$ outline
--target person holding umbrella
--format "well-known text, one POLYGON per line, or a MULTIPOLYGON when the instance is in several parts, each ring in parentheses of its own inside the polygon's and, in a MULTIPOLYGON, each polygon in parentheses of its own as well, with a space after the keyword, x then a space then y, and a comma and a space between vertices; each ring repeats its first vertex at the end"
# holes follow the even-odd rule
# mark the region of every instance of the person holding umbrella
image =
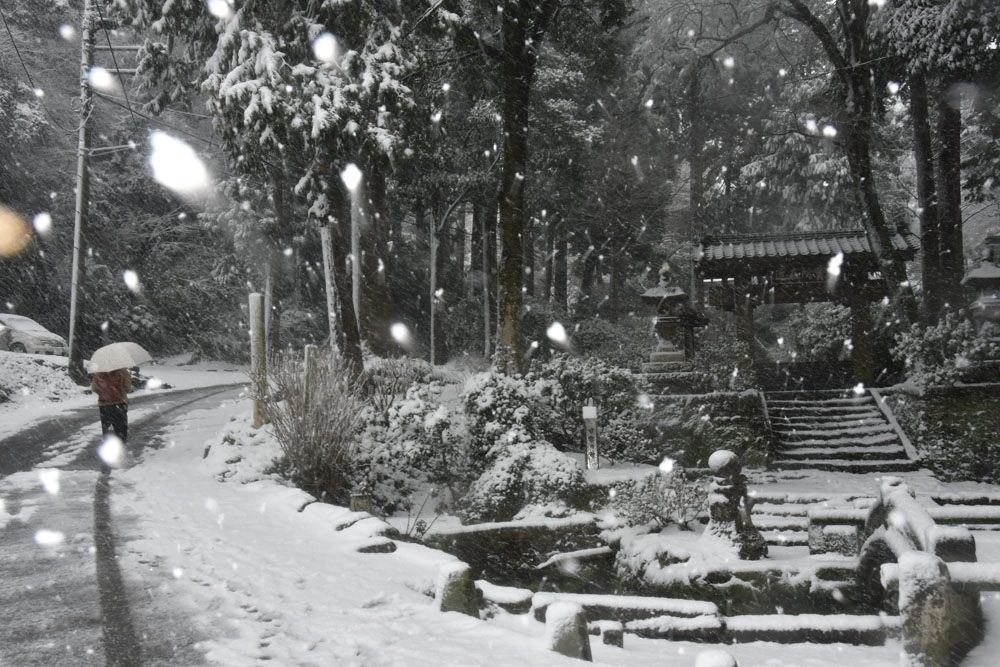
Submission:
POLYGON ((132 388, 131 378, 129 373, 124 367, 107 372, 97 372, 92 375, 91 389, 97 394, 101 421, 102 435, 106 438, 110 429, 124 444, 127 440, 128 420, 128 393, 132 388))
POLYGON ((91 389, 97 394, 103 437, 107 440, 109 430, 120 440, 123 446, 127 439, 128 425, 128 394, 132 388, 131 377, 127 369, 151 359, 150 355, 138 344, 127 342, 120 342, 107 345, 94 352, 88 364, 88 372, 92 374, 91 389))

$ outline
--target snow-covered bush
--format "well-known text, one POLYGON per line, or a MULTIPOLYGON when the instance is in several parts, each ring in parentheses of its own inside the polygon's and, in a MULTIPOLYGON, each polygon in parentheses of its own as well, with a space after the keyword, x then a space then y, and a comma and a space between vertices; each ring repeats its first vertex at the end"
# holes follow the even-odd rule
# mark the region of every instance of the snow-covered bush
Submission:
POLYGON ((361 404, 359 395, 352 385, 344 360, 338 355, 327 353, 319 355, 312 361, 308 379, 300 358, 283 355, 274 357, 268 367, 269 394, 263 398, 263 413, 283 451, 282 472, 299 487, 322 500, 346 504, 349 494, 349 478, 352 461, 352 449, 360 423, 361 404))
POLYGON ((647 361, 656 341, 652 328, 651 317, 624 317, 614 323, 602 318, 592 317, 583 320, 574 325, 571 334, 574 349, 582 356, 599 359, 606 363, 638 373, 643 362, 647 361))
POLYGON ((387 513, 411 507, 411 496, 417 483, 422 481, 449 489, 451 503, 464 493, 468 477, 465 417, 442 404, 440 398, 443 386, 436 381, 429 384, 413 383, 402 398, 398 398, 383 411, 373 404, 366 407, 360 444, 355 454, 354 482, 368 489, 377 504, 387 513))
POLYGON ((556 418, 555 406, 560 399, 560 387, 555 381, 530 376, 510 375, 490 372, 478 374, 471 379, 464 395, 464 405, 468 417, 470 465, 476 474, 482 474, 502 455, 515 435, 531 441, 544 440, 545 426, 556 418))
POLYGON ((995 340, 978 334, 973 323, 963 316, 949 310, 936 325, 929 326, 913 325, 910 330, 900 334, 892 351, 894 357, 906 364, 907 378, 919 388, 937 385, 952 385, 962 380, 974 365, 985 360, 1000 358, 1000 345, 995 340))
POLYGON ((707 509, 707 490, 702 483, 689 481, 682 467, 671 471, 652 474, 638 480, 630 480, 615 485, 611 506, 621 522, 631 526, 653 525, 659 529, 672 523, 687 529, 690 523, 707 509))
POLYGON ((643 390, 641 379, 628 370, 614 366, 595 358, 585 358, 559 354, 544 362, 535 364, 531 376, 556 382, 559 388, 552 405, 557 418, 544 422, 544 434, 551 443, 570 449, 583 450, 583 435, 582 408, 590 398, 598 408, 600 452, 603 456, 636 462, 657 463, 663 455, 653 449, 652 442, 645 430, 648 415, 638 402, 643 390))
POLYGON ((461 504, 460 514, 464 522, 509 521, 529 506, 560 504, 571 506, 577 504, 585 493, 586 484, 582 469, 574 460, 559 452, 549 443, 532 439, 522 429, 514 428, 501 438, 501 451, 490 466, 474 482, 461 504))
POLYGON ((1000 413, 996 409, 1000 395, 1000 391, 991 386, 949 387, 928 387, 920 392, 902 391, 887 394, 886 398, 905 432, 909 435, 922 459, 923 464, 943 480, 950 481, 964 480, 995 483, 1000 479, 1000 442, 995 435, 1000 431, 1000 413))
POLYGON ((431 365, 422 360, 406 358, 388 358, 372 357, 367 360, 361 377, 363 390, 369 404, 380 414, 384 414, 398 397, 402 397, 415 382, 424 381, 431 375, 431 365))
POLYGON ((706 391, 740 391, 756 388, 757 379, 753 361, 753 351, 747 343, 741 339, 731 327, 726 327, 714 321, 699 335, 698 342, 699 347, 692 360, 694 370, 702 377, 706 391))
POLYGON ((709 394, 668 397, 659 397, 652 420, 653 441, 659 450, 660 457, 668 456, 687 468, 706 467, 710 455, 718 449, 723 448, 736 452, 748 467, 765 464, 768 441, 760 396, 756 391, 749 390, 741 392, 718 392, 709 394))

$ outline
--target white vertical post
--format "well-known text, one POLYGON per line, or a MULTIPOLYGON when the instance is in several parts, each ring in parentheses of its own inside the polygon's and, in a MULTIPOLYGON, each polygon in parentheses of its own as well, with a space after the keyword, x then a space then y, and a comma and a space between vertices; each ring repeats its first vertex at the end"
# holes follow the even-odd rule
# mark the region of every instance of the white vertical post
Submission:
POLYGON ((320 228, 325 278, 326 296, 330 342, 330 350, 337 351, 337 307, 334 276, 333 271, 333 257, 331 233, 328 226, 324 225, 320 228))
POLYGON ((266 388, 266 350, 265 327, 264 298, 260 293, 252 293, 249 298, 250 335, 251 351, 251 377, 253 385, 253 420, 254 428, 260 428, 263 424, 262 401, 266 388))
POLYGON ((587 469, 595 470, 600 468, 597 433, 597 410, 592 398, 587 400, 587 404, 583 406, 582 411, 584 426, 586 453, 586 465, 587 469))

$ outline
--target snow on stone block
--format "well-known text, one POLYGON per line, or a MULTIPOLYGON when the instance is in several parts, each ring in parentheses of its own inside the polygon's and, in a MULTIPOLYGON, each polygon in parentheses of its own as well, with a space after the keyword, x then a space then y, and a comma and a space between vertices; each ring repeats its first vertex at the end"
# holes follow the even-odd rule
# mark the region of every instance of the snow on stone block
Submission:
POLYGON ((588 633, 583 610, 580 605, 568 602, 557 602, 548 606, 545 613, 545 641, 549 649, 568 657, 592 662, 592 657, 588 633))
POLYGON ((809 532, 809 554, 837 553, 847 556, 856 556, 859 552, 861 544, 861 533, 857 525, 818 525, 810 523, 809 532))
POLYGON ((525 614, 530 612, 533 592, 528 589, 495 585, 485 580, 476 580, 475 585, 483 601, 489 605, 494 605, 511 614, 525 614))
POLYGON ((588 632, 592 635, 600 635, 603 644, 613 646, 620 648, 624 648, 624 629, 623 624, 617 621, 604 620, 588 622, 588 632))
POLYGON ((1000 591, 1000 564, 993 563, 967 562, 953 562, 948 564, 948 570, 954 584, 965 590, 978 591, 1000 591))
POLYGON ((738 663, 734 657, 726 651, 719 649, 707 649, 699 652, 696 657, 694 667, 739 667, 738 663))
POLYGON ((733 472, 738 470, 741 464, 738 456, 733 452, 729 450, 718 450, 712 453, 708 460, 708 466, 716 475, 722 475, 733 474, 733 472))
POLYGON ((726 618, 726 628, 729 638, 738 642, 765 641, 781 643, 849 643, 876 646, 884 644, 886 638, 895 627, 889 617, 873 615, 863 616, 848 614, 812 614, 784 615, 773 614, 769 615, 753 615, 733 616, 726 618))
POLYGON ((982 612, 978 592, 960 592, 953 587, 946 564, 933 554, 922 552, 911 552, 901 555, 898 565, 899 608, 902 625, 903 656, 901 662, 904 667, 946 667, 955 663, 955 659, 962 656, 982 638, 982 612))
POLYGON ((478 601, 478 596, 468 564, 460 561, 443 564, 439 570, 434 604, 436 608, 443 612, 454 611, 479 618, 478 601))
POLYGON ((674 616, 658 616, 650 618, 631 621, 625 624, 625 629, 629 632, 641 637, 681 641, 722 642, 725 629, 722 619, 718 616, 712 615, 704 615, 691 618, 681 618, 674 616))
POLYGON ((537 620, 544 620, 547 607, 558 602, 570 602, 582 606, 590 620, 595 620, 611 618, 622 622, 659 615, 670 615, 684 617, 715 616, 719 614, 717 606, 710 602, 680 599, 637 596, 628 596, 540 592, 533 595, 532 602, 532 609, 537 620))
POLYGON ((966 527, 936 525, 928 530, 928 550, 946 562, 954 562, 958 561, 973 562, 977 560, 975 539, 966 527))

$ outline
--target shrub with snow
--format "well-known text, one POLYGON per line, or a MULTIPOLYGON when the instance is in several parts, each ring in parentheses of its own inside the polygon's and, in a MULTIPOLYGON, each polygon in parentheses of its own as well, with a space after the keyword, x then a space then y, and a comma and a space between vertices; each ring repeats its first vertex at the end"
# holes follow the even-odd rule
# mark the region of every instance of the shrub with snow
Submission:
POLYGON ((546 438, 555 444, 572 450, 582 450, 584 438, 581 410, 590 398, 598 408, 600 448, 602 456, 635 462, 654 463, 662 459, 662 454, 655 450, 646 429, 648 415, 639 405, 639 398, 643 393, 642 380, 630 371, 596 359, 559 354, 545 362, 534 365, 531 376, 556 382, 559 388, 551 404, 557 418, 544 422, 546 438))
POLYGON ((631 480, 615 484, 611 506, 620 522, 631 526, 652 525, 661 528, 673 523, 682 528, 689 528, 689 524, 705 511, 707 506, 707 491, 703 483, 689 481, 682 468, 675 468, 669 473, 659 472, 638 480, 631 480))
POLYGON ((530 376, 510 375, 490 372, 477 374, 471 379, 464 396, 464 407, 468 417, 470 466, 477 475, 486 471, 505 451, 510 442, 512 432, 516 432, 517 437, 531 441, 544 439, 545 425, 558 418, 555 407, 560 399, 560 387, 555 381, 530 376))
POLYGON ((360 423, 360 397, 350 381, 350 374, 339 354, 319 354, 313 361, 308 376, 299 357, 276 356, 268 367, 269 394, 263 398, 263 414, 270 424, 284 454, 282 465, 284 474, 302 489, 322 500, 346 503, 350 490, 349 477, 352 461, 352 448, 360 423))
POLYGON ((585 496, 586 483, 582 469, 573 459, 559 452, 549 443, 533 439, 523 430, 515 428, 501 438, 500 451, 491 464, 474 482, 461 503, 460 515, 465 522, 509 521, 529 506, 558 504, 575 505, 585 496))
POLYGON ((710 455, 718 449, 723 448, 734 451, 749 468, 762 464, 766 458, 767 444, 766 428, 759 395, 756 391, 745 391, 659 398, 652 427, 660 456, 669 456, 688 468, 706 467, 710 455))
POLYGON ((440 382, 426 384, 414 383, 382 413, 372 404, 364 412, 365 423, 355 457, 355 483, 367 487, 377 503, 386 513, 411 507, 411 496, 417 483, 422 481, 447 488, 450 492, 450 502, 454 502, 464 491, 468 483, 467 439, 464 415, 442 404, 440 394, 443 388, 440 382))
POLYGON ((732 324, 727 324, 713 319, 709 326, 698 335, 698 349, 692 360, 694 370, 702 377, 707 391, 742 391, 756 388, 757 379, 753 361, 753 352, 749 345, 738 336, 732 324))
POLYGON ((905 364, 908 379, 920 389, 936 385, 952 385, 962 380, 977 364, 987 360, 1000 358, 1000 342, 977 333, 974 324, 960 314, 948 310, 937 325, 926 327, 916 324, 909 330, 899 335, 891 354, 905 364))

